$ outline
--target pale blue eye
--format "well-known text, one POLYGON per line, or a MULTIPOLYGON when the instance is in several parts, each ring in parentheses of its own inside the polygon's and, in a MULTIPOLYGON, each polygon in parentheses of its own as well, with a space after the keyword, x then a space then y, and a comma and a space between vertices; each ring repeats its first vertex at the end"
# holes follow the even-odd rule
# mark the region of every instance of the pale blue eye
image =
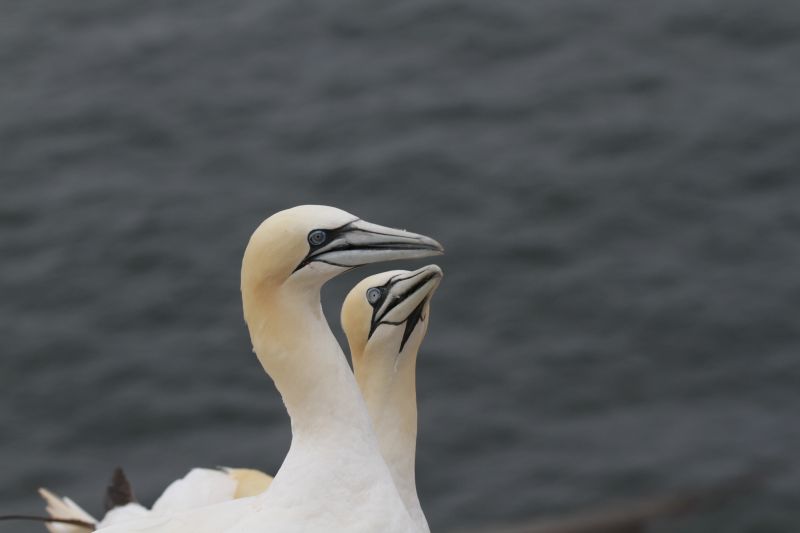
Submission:
POLYGON ((325 231, 321 230, 315 230, 310 232, 308 236, 308 240, 310 244, 314 246, 318 246, 324 243, 327 239, 327 235, 325 231))
POLYGON ((367 300, 372 306, 379 302, 382 296, 382 291, 378 288, 373 287, 367 290, 366 295, 367 300))

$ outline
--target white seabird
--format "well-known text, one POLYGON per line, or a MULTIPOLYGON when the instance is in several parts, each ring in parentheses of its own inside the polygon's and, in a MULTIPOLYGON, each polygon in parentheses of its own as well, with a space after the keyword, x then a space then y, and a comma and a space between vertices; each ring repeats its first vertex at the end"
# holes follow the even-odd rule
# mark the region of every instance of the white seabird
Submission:
MULTIPOLYGON (((341 310, 341 322, 349 342, 356 380, 361 391, 378 438, 379 447, 407 509, 421 531, 430 531, 420 504, 415 484, 415 465, 417 420, 415 373, 417 353, 427 330, 431 296, 441 281, 442 273, 438 266, 430 265, 412 272, 399 270, 381 273, 364 279, 348 293, 341 310)), ((261 471, 249 469, 226 469, 222 471, 197 468, 170 485, 152 507, 152 512, 161 514, 192 509, 233 499, 261 494, 268 488, 272 478, 261 471)), ((50 517, 80 519, 96 522, 92 517, 68 498, 60 499, 43 488, 41 493, 48 503, 50 517)), ((104 527, 145 516, 148 510, 136 502, 123 501, 111 509, 97 527, 104 527)), ((87 529, 76 525, 48 523, 50 533, 84 533, 87 529)))
POLYGON ((416 362, 420 345, 427 331, 431 296, 438 286, 442 277, 441 269, 434 264, 412 272, 400 270, 381 273, 364 279, 348 294, 342 307, 341 320, 350 346, 355 376, 363 395, 378 438, 380 449, 405 505, 415 522, 419 531, 430 531, 419 501, 415 478, 416 439, 417 435, 416 362))
POLYGON ((365 404, 346 360, 321 311, 320 290, 323 284, 337 275, 360 265, 398 259, 422 257, 443 253, 441 245, 428 237, 365 222, 344 211, 324 206, 302 206, 277 213, 262 223, 252 236, 243 256, 241 288, 245 318, 256 354, 282 396, 291 420, 292 444, 267 493, 166 516, 152 517, 98 530, 107 533, 173 533, 360 532, 415 532, 420 531, 405 507, 381 454, 365 404))
POLYGON ((269 487, 272 477, 258 470, 241 468, 224 468, 219 470, 203 468, 194 468, 185 476, 171 483, 149 510, 137 501, 122 470, 118 468, 114 473, 111 484, 106 491, 106 514, 99 521, 68 497, 61 497, 45 488, 40 488, 39 493, 46 503, 46 510, 50 518, 61 520, 71 520, 76 523, 44 522, 50 533, 81 533, 120 524, 153 515, 175 513, 235 499, 261 494, 269 487))

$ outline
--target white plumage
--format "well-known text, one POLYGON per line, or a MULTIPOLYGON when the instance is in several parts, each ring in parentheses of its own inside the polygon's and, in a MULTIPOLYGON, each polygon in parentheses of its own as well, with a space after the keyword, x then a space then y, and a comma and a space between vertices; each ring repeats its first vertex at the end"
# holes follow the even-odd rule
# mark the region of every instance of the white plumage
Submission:
MULTIPOLYGON (((65 519, 75 519, 95 524, 98 529, 120 525, 139 519, 158 517, 211 505, 238 498, 252 496, 265 491, 273 478, 257 470, 228 468, 221 470, 202 468, 194 468, 185 476, 171 483, 149 510, 136 502, 114 507, 108 511, 102 519, 98 521, 68 497, 61 497, 44 488, 39 489, 39 493, 46 502, 46 511, 50 517, 65 519)), ((58 523, 45 523, 50 533, 85 533, 89 529, 77 525, 58 523)))
POLYGON ((255 352, 282 396, 292 423, 292 444, 267 493, 191 510, 172 512, 98 530, 104 533, 259 533, 358 532, 413 533, 421 530, 407 510, 383 458, 364 402, 348 364, 321 311, 320 289, 327 280, 355 266, 387 260, 418 257, 441 253, 441 246, 428 237, 367 223, 341 210, 322 206, 303 206, 274 214, 255 231, 246 249, 242 267, 242 293, 244 313, 255 352))

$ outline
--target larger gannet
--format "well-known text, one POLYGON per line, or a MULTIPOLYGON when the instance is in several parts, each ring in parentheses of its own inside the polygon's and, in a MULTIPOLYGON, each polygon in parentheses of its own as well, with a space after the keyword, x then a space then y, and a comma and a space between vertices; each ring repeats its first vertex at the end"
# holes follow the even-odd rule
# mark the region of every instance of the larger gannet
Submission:
POLYGON ((406 507, 420 531, 430 531, 418 497, 415 478, 416 439, 417 435, 416 364, 418 350, 427 330, 431 295, 440 283, 442 272, 438 266, 431 265, 412 272, 401 270, 386 272, 368 277, 355 286, 346 297, 341 314, 342 325, 349 342, 355 375, 374 425, 381 451, 406 507))
POLYGON ((440 254, 443 248, 436 241, 421 235, 368 223, 342 210, 323 206, 301 206, 280 212, 268 218, 253 233, 243 256, 241 286, 244 314, 255 353, 282 396, 291 420, 292 438, 290 448, 268 491, 259 497, 245 498, 168 516, 153 517, 98 530, 105 532, 191 533, 344 532, 411 532, 420 531, 405 507, 383 458, 364 402, 348 364, 322 313, 320 298, 321 285, 340 273, 370 263, 440 254))
MULTIPOLYGON (((400 270, 386 272, 368 277, 356 285, 346 297, 341 310, 341 322, 349 343, 357 383, 361 391, 376 432, 380 449, 407 509, 421 531, 430 531, 418 499, 415 480, 415 462, 417 421, 415 370, 418 350, 427 330, 431 296, 441 281, 441 269, 434 264, 412 272, 400 270)), ((185 477, 172 483, 153 506, 152 512, 161 513, 195 508, 232 499, 259 494, 267 489, 272 478, 260 471, 247 469, 227 469, 223 471, 195 468, 185 477)), ((51 517, 95 520, 68 498, 59 498, 42 488, 42 496, 46 499, 51 517)), ((143 516, 148 511, 138 503, 122 500, 97 525, 103 527, 143 516)), ((88 529, 66 524, 47 524, 51 533, 85 533, 88 529)), ((127 481, 118 480, 121 472, 115 476, 116 484, 127 486, 127 481)))

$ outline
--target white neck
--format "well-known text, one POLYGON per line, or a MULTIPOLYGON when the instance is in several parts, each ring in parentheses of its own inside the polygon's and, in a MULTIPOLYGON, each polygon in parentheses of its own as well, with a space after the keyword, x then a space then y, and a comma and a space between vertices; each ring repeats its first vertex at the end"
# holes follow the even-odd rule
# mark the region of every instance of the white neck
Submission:
POLYGON ((370 441, 372 431, 366 409, 346 360, 326 321, 321 308, 319 290, 312 288, 283 286, 258 298, 254 305, 246 305, 246 317, 254 349, 262 365, 273 380, 284 401, 291 420, 293 448, 310 440, 353 438, 370 441))
POLYGON ((408 343, 402 353, 379 353, 384 350, 366 348, 365 352, 359 359, 360 363, 355 368, 355 374, 377 434, 380 450, 407 510, 421 531, 430 531, 418 498, 415 477, 415 464, 417 429, 417 412, 415 370, 419 341, 408 343))
POLYGON ((268 491, 261 497, 265 505, 284 513, 286 509, 311 510, 312 514, 302 520, 322 520, 332 532, 351 528, 354 520, 371 524, 357 531, 417 531, 418 527, 407 510, 381 454, 366 406, 342 351, 326 322, 320 304, 319 288, 304 288, 285 284, 275 290, 243 294, 245 314, 255 351, 264 368, 272 378, 285 403, 291 420, 292 440, 290 448, 268 491))
POLYGON ((380 451, 367 409, 344 354, 325 320, 320 303, 320 285, 292 277, 280 285, 257 284, 243 274, 242 297, 245 318, 256 355, 281 394, 291 420, 292 438, 290 448, 268 491, 257 497, 264 514, 253 515, 253 528, 246 531, 285 530, 291 524, 302 524, 310 530, 411 532, 419 530, 406 508, 380 451))

